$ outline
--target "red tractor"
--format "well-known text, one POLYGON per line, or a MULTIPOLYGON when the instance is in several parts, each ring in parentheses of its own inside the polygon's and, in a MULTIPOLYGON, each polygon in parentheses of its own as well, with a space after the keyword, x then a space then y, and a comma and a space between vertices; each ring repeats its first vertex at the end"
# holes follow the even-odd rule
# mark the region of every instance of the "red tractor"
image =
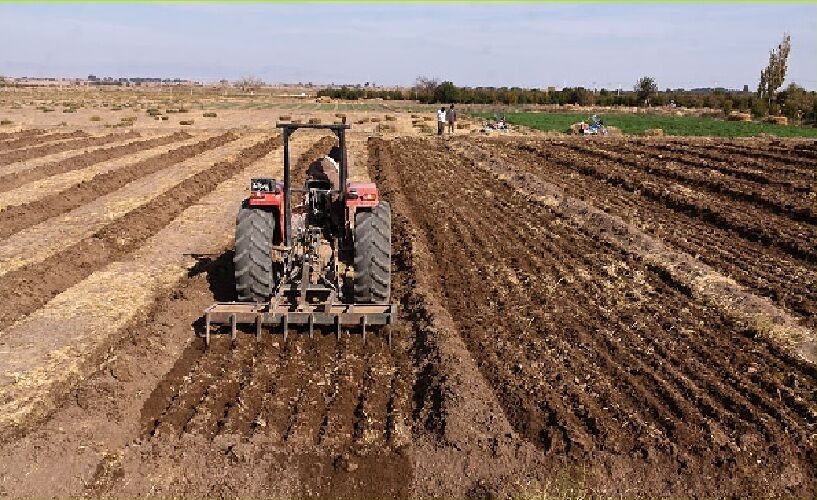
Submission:
POLYGON ((390 303, 391 277, 391 216, 389 204, 381 199, 376 184, 347 181, 347 158, 345 134, 350 125, 278 124, 283 133, 284 182, 269 178, 251 179, 251 195, 244 200, 237 217, 235 244, 235 283, 239 302, 217 303, 205 310, 205 339, 209 346, 211 325, 228 324, 234 340, 238 324, 254 324, 259 338, 265 325, 282 326, 285 341, 290 325, 306 325, 311 337, 315 325, 332 325, 340 337, 342 326, 360 325, 365 340, 367 325, 390 325, 396 317, 396 305, 390 303), (308 176, 303 187, 292 187, 288 139, 298 128, 329 129, 337 135, 336 159, 326 158, 336 169, 332 177, 308 176))

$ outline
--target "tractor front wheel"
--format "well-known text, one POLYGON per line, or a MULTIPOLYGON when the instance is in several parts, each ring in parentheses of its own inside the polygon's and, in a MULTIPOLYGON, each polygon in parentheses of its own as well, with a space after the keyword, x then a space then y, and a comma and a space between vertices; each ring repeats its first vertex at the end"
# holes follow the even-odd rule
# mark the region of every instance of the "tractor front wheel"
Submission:
POLYGON ((362 211, 357 213, 355 217, 355 226, 354 293, 355 301, 361 303, 387 303, 390 299, 391 277, 391 218, 390 205, 386 202, 381 202, 370 211, 362 211))
POLYGON ((276 267, 271 252, 276 226, 275 212, 250 207, 245 203, 238 213, 236 225, 234 265, 235 269, 235 283, 238 299, 244 301, 260 303, 267 302, 273 293, 277 277, 276 267))

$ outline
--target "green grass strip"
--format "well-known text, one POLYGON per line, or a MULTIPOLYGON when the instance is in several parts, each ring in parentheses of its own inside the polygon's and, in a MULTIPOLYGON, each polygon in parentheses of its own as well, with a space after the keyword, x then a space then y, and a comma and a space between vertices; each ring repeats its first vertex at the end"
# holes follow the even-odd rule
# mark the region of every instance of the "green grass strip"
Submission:
MULTIPOLYGON (((809 126, 780 125, 752 122, 735 122, 709 118, 689 116, 669 116, 654 114, 598 114, 605 124, 617 127, 627 134, 642 134, 646 129, 662 128, 665 134, 679 136, 698 136, 739 137, 756 136, 762 133, 783 137, 798 137, 817 138, 817 129, 809 126)), ((544 131, 566 132, 572 124, 583 120, 588 121, 591 115, 580 113, 509 113, 505 116, 510 124, 525 126, 544 131)), ((476 115, 485 118, 493 118, 493 113, 477 113, 476 115)))

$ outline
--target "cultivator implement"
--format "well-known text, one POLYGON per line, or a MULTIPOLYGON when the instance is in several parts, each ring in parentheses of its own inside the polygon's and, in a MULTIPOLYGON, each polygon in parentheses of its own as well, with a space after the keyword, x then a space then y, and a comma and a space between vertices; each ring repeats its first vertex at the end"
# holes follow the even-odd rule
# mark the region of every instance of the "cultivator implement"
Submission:
MULTIPOLYGON (((364 343, 367 332, 366 327, 372 325, 391 325, 396 315, 396 304, 323 304, 311 306, 303 310, 298 310, 289 304, 274 305, 264 304, 252 304, 237 302, 216 303, 205 311, 205 342, 209 345, 211 331, 214 325, 229 325, 231 338, 236 339, 238 325, 254 325, 257 340, 261 339, 264 327, 280 328, 286 342, 290 325, 308 326, 308 335, 312 338, 315 326, 333 326, 338 339, 340 339, 342 327, 360 327, 364 343)), ((389 345, 391 342, 391 331, 387 329, 389 345)))

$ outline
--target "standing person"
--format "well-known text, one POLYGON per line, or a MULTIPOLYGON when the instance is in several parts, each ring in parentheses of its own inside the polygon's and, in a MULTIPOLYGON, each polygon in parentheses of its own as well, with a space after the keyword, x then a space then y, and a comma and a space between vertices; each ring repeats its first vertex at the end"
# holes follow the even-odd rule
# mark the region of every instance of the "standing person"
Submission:
POLYGON ((444 106, 437 111, 438 136, 439 135, 443 135, 445 126, 446 118, 446 111, 444 106))
POLYGON ((454 134, 456 119, 456 112, 452 103, 449 108, 446 112, 446 120, 448 123, 449 133, 453 135, 454 134))

